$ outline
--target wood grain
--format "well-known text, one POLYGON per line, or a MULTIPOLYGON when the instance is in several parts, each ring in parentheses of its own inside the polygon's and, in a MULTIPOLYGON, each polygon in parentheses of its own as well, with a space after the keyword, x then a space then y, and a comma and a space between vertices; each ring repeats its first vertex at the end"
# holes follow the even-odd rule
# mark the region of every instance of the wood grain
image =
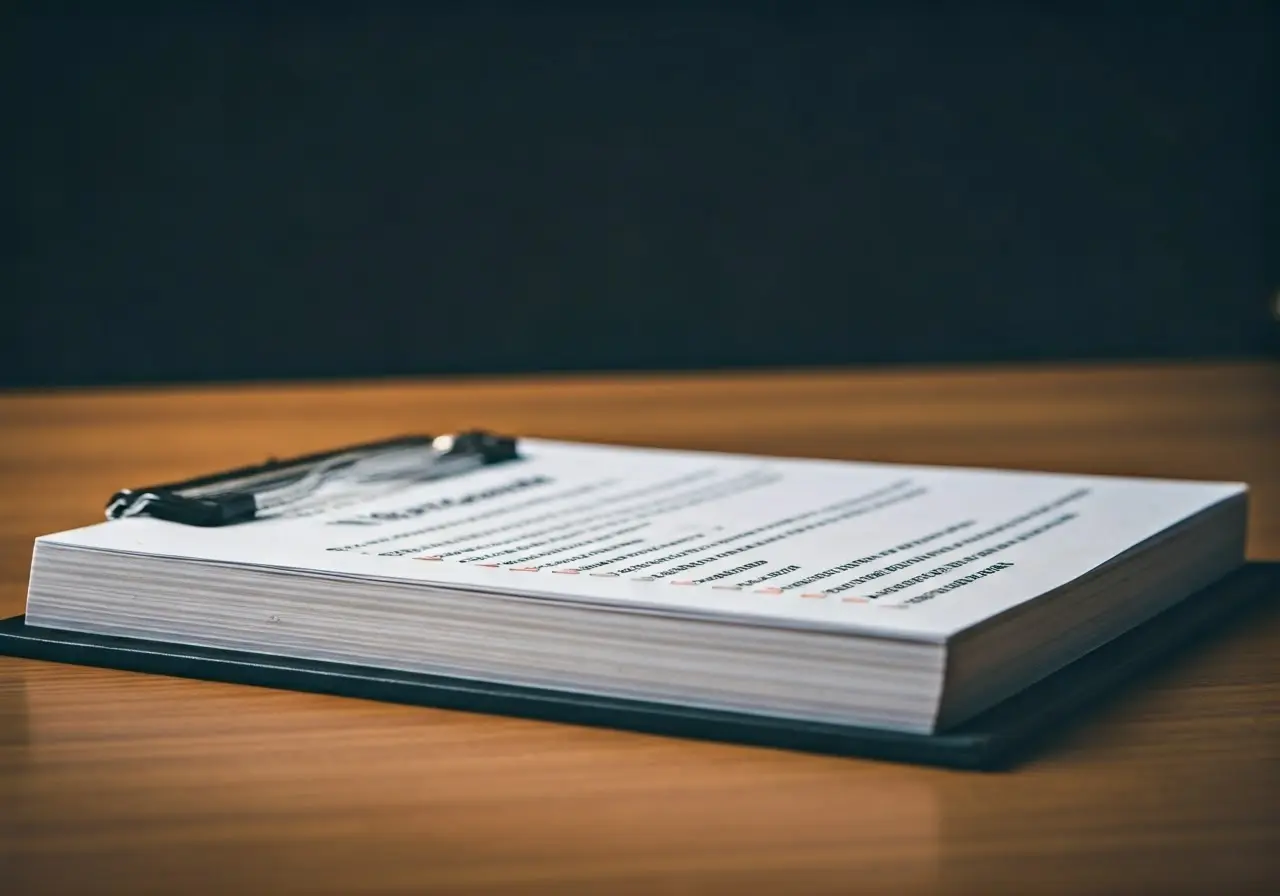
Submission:
MULTIPOLYGON (((999 775, 970 774, 702 743, 0 658, 0 891, 7 893, 831 892, 1258 893, 1280 882, 1280 617, 1273 600, 1129 686, 1019 770, 999 775)), ((0 398, 0 614, 21 612, 33 536, 97 520, 104 497, 121 485, 180 477, 239 463, 404 432, 476 426, 552 437, 782 454, 1250 481, 1252 486, 1251 557, 1280 559, 1280 365, 1220 364, 482 380, 11 394, 0 398)))

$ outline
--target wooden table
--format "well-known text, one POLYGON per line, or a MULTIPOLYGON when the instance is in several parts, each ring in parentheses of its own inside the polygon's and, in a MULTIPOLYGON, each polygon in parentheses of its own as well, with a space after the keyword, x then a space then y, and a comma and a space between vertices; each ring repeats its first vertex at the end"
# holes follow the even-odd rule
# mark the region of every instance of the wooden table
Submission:
MULTIPOLYGON (((0 658, 0 892, 344 893, 425 892, 970 892, 1255 893, 1280 876, 1280 613, 1274 600, 1136 682, 1015 772, 989 775, 804 755, 0 658)), ((1 614, 21 612, 32 536, 96 520, 105 496, 121 485, 183 476, 257 459, 267 450, 290 454, 403 432, 475 426, 553 437, 769 453, 1250 481, 1254 487, 1249 550, 1253 558, 1280 558, 1280 365, 1235 364, 546 379, 16 394, 0 397, 1 614)))

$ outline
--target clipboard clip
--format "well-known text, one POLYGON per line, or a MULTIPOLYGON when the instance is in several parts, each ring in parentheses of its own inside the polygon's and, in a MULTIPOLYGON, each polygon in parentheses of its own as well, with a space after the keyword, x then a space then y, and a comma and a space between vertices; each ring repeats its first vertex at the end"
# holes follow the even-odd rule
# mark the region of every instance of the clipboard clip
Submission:
POLYGON ((113 520, 142 515, 189 525, 213 527, 239 523, 296 507, 325 487, 340 486, 359 487, 382 482, 418 482, 460 474, 476 468, 518 458, 516 439, 479 431, 470 431, 454 435, 406 436, 282 460, 270 459, 264 464, 245 467, 175 483, 120 490, 112 496, 105 509, 106 519, 113 520))

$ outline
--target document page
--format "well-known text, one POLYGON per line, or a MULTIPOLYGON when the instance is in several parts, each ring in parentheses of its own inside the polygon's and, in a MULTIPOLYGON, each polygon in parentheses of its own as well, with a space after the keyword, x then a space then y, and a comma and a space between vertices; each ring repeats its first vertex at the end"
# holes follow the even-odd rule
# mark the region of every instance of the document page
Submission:
POLYGON ((65 545, 342 576, 417 581, 425 586, 597 604, 636 611, 738 618, 767 624, 831 627, 937 640, 1072 580, 1202 510, 1246 490, 1239 485, 763 457, 524 440, 521 459, 430 482, 374 483, 355 493, 318 492, 306 506, 253 522, 209 530, 140 517, 118 520, 41 539, 65 545))

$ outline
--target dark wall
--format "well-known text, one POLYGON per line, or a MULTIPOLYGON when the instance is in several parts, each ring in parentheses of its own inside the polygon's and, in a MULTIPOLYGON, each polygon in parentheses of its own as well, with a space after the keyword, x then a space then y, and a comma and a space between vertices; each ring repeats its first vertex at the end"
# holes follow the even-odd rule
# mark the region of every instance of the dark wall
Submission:
POLYGON ((1276 3, 1151 4, 1053 8, 1004 4, 797 6, 618 8, 602 11, 318 13, 277 6, 154 16, 26 11, 9 30, 17 236, 9 241, 5 385, 485 371, 1258 354, 1268 342, 1268 297, 1278 285, 1267 240, 1277 152, 1276 3))

